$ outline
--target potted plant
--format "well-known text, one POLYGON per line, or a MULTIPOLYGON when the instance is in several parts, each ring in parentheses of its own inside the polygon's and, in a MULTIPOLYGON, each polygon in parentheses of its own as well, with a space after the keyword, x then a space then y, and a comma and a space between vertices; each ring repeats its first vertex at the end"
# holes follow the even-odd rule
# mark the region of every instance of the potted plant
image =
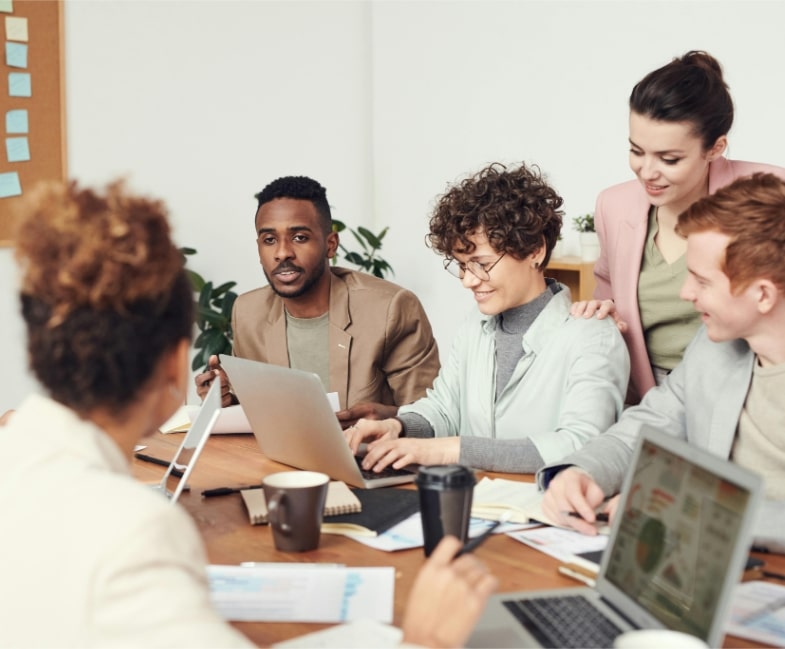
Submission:
MULTIPOLYGON (((217 287, 210 281, 206 281, 201 275, 190 268, 186 268, 195 296, 196 325, 200 331, 193 343, 196 353, 192 361, 191 369, 195 371, 207 366, 209 357, 214 354, 232 354, 232 337, 231 318, 232 308, 237 295, 232 289, 237 285, 234 281, 226 282, 217 287)), ((179 249, 186 260, 188 256, 194 255, 197 251, 193 248, 183 247, 179 249)))
POLYGON ((594 217, 592 213, 587 213, 573 218, 573 225, 575 230, 579 233, 579 237, 581 252, 581 260, 589 262, 593 262, 599 257, 600 251, 599 240, 595 231, 594 217))

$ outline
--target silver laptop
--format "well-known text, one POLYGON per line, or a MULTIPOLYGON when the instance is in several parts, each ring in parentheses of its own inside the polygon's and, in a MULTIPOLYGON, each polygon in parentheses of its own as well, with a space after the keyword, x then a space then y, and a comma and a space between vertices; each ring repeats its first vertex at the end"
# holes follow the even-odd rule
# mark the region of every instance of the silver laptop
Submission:
POLYGON ((263 453, 272 460, 298 468, 326 473, 332 478, 360 488, 372 488, 403 484, 414 480, 415 472, 392 470, 377 474, 361 470, 344 438, 342 430, 319 378, 308 372, 235 357, 222 355, 220 359, 263 453))
POLYGON ((750 545, 753 519, 760 501, 761 477, 663 433, 646 429, 639 438, 622 492, 619 513, 613 525, 594 588, 584 587, 507 593, 493 596, 467 646, 498 647, 545 646, 572 647, 609 646, 620 632, 643 628, 665 628, 693 634, 713 647, 721 644, 725 620, 734 586, 739 582, 750 545), (592 639, 579 636, 580 631, 601 632, 609 622, 607 637, 592 639), (582 608, 587 608, 587 620, 580 620, 582 608), (577 621, 575 632, 569 629, 572 622, 577 621), (566 610, 564 619, 558 608, 566 610))
POLYGON ((201 406, 198 413, 189 429, 185 434, 180 446, 171 461, 160 483, 152 486, 157 490, 167 496, 172 504, 177 502, 191 474, 217 420, 221 410, 221 393, 220 378, 216 377, 201 406), (167 481, 173 469, 185 466, 174 493, 167 490, 167 481))

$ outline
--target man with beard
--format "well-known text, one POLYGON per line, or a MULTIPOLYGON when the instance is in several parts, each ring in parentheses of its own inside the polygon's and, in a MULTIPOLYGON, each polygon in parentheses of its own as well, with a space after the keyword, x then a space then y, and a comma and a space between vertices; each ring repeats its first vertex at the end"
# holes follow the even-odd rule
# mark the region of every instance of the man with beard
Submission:
MULTIPOLYGON (((288 176, 274 180, 256 195, 258 206, 255 219, 259 257, 268 285, 241 295, 233 305, 233 355, 316 373, 328 392, 337 392, 341 409, 337 416, 345 428, 361 417, 371 418, 395 416, 397 407, 423 397, 439 370, 438 350, 424 309, 414 294, 394 284, 371 275, 329 265, 338 250, 339 234, 332 231, 332 217, 325 189, 313 179, 302 176, 288 176)), ((204 397, 215 375, 221 375, 224 406, 237 403, 225 374, 214 355, 207 370, 195 377, 198 395, 204 397)))

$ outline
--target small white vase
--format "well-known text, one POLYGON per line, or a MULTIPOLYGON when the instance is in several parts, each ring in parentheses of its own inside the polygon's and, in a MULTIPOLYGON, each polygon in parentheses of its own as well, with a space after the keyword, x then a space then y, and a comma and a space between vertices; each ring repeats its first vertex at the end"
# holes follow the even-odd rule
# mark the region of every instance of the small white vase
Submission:
POLYGON ((598 237, 596 232, 580 232, 579 237, 581 253, 581 259, 586 262, 592 262, 597 260, 600 254, 600 246, 598 237))

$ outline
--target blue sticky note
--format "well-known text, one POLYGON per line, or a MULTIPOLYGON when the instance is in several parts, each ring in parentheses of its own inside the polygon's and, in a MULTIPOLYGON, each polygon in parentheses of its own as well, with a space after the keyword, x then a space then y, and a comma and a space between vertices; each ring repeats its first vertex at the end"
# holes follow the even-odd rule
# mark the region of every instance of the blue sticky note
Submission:
POLYGON ((24 109, 17 109, 6 112, 6 133, 11 134, 28 133, 28 111, 24 109))
POLYGON ((27 68, 27 64, 28 46, 24 44, 11 42, 6 42, 6 62, 9 67, 23 68, 27 68))
POLYGON ((12 197, 13 196, 18 196, 22 194, 21 186, 17 172, 10 172, 8 173, 0 173, 0 198, 12 197))
POLYGON ((16 97, 31 97, 31 75, 28 73, 9 73, 9 95, 16 97))
POLYGON ((10 138, 6 138, 6 149, 8 162, 22 162, 30 160, 30 153, 28 139, 27 137, 12 137, 10 138))

